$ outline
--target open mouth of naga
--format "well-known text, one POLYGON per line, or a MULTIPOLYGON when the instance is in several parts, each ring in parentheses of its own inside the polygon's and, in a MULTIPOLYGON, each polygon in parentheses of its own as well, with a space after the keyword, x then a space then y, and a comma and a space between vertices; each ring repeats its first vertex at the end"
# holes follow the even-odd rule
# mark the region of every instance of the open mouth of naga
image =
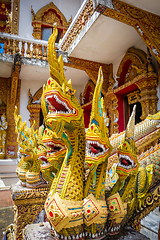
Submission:
POLYGON ((118 165, 119 167, 123 167, 127 169, 129 169, 135 167, 136 167, 136 163, 134 163, 134 162, 129 156, 125 155, 119 154, 119 161, 118 165))
POLYGON ((75 114, 76 112, 74 108, 71 108, 71 106, 69 106, 68 101, 63 98, 60 97, 62 96, 55 94, 51 94, 53 95, 46 96, 46 100, 48 107, 49 110, 49 114, 75 114))
POLYGON ((104 153, 108 152, 108 148, 106 149, 104 145, 99 143, 100 142, 94 141, 87 141, 86 148, 86 154, 92 157, 97 157, 104 154, 104 153))
POLYGON ((60 153, 63 149, 64 151, 64 147, 62 145, 54 143, 50 141, 51 142, 46 142, 45 144, 47 147, 48 148, 47 153, 47 158, 50 157, 54 156, 56 153, 60 153))
POLYGON ((46 154, 38 157, 41 161, 42 159, 42 165, 40 166, 44 165, 42 166, 46 165, 49 165, 49 162, 48 164, 46 154))

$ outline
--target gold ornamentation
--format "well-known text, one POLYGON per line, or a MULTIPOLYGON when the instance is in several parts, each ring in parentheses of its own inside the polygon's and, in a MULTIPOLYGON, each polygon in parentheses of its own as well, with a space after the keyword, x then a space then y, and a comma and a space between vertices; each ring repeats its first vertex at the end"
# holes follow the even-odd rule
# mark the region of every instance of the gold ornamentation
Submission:
POLYGON ((140 94, 141 97, 140 101, 142 108, 142 114, 141 119, 144 120, 148 115, 149 114, 155 114, 157 111, 157 104, 158 100, 156 86, 157 88, 157 75, 154 73, 146 73, 148 74, 143 74, 138 76, 135 78, 136 84, 140 90, 141 91, 140 94))
POLYGON ((12 19, 11 29, 11 33, 17 35, 19 34, 19 10, 20 0, 16 0, 11 4, 13 4, 12 19))
POLYGON ((140 101, 140 97, 139 90, 135 90, 137 91, 132 92, 128 94, 127 93, 128 102, 129 106, 131 104, 133 104, 140 101))
POLYGON ((104 78, 105 80, 102 87, 102 93, 104 96, 108 88, 109 82, 109 75, 113 70, 113 65, 111 64, 107 64, 96 62, 91 61, 82 59, 75 58, 73 57, 69 57, 69 63, 65 63, 65 66, 67 66, 78 69, 83 70, 86 72, 95 85, 96 85, 98 72, 100 67, 101 66, 102 66, 104 78))
POLYGON ((107 16, 115 19, 126 24, 131 26, 135 28, 135 29, 146 44, 153 54, 159 63, 160 61, 160 48, 159 33, 160 29, 159 24, 160 18, 159 16, 149 12, 143 10, 129 4, 116 0, 113 1, 114 8, 115 10, 108 8, 102 13, 107 16))
POLYGON ((118 100, 116 96, 113 91, 113 90, 111 91, 106 93, 105 96, 105 104, 108 114, 110 121, 109 127, 110 137, 113 134, 119 133, 118 127, 119 128, 118 122, 119 118, 119 113, 117 109, 118 105, 118 100))
POLYGON ((118 226, 120 224, 127 213, 127 203, 123 203, 119 194, 120 193, 117 193, 113 195, 108 198, 107 197, 107 201, 110 212, 109 220, 114 221, 115 221, 118 226))
MULTIPOLYGON (((16 139, 17 139, 17 135, 15 132, 15 128, 14 115, 15 105, 17 106, 17 107, 19 111, 20 97, 20 90, 21 82, 19 78, 18 81, 18 82, 16 94, 16 99, 15 104, 14 106, 14 104, 11 99, 11 88, 8 88, 7 95, 7 102, 6 115, 8 124, 7 133, 6 151, 6 158, 14 158, 17 156, 18 146, 16 139)), ((8 79, 9 86, 11 86, 11 79, 8 79)))
POLYGON ((53 226, 56 231, 59 232, 63 229, 68 228, 75 227, 79 225, 83 224, 83 201, 74 201, 61 199, 58 194, 59 193, 55 193, 51 198, 51 193, 50 193, 47 198, 48 198, 46 203, 45 204, 45 209, 47 209, 47 215, 50 222, 53 226))
POLYGON ((42 27, 48 25, 46 26, 53 27, 54 22, 55 23, 57 23, 57 28, 63 29, 63 36, 66 30, 67 30, 70 23, 71 22, 67 22, 67 21, 63 14, 56 6, 53 2, 50 2, 50 3, 46 5, 37 11, 36 15, 31 5, 31 9, 32 17, 33 33, 33 37, 37 39, 41 39, 42 33, 42 27))
POLYGON ((95 223, 98 224, 105 224, 108 215, 107 204, 106 206, 106 201, 102 200, 98 200, 92 195, 94 194, 89 194, 84 200, 83 206, 84 214, 84 224, 85 222, 86 226, 89 226, 95 223))
POLYGON ((39 128, 40 124, 40 113, 41 107, 40 100, 42 93, 42 87, 39 89, 38 89, 36 93, 32 96, 29 89, 28 95, 29 99, 28 103, 27 108, 30 113, 30 117, 29 122, 30 120, 30 126, 32 126, 35 121, 34 128, 35 130, 39 128))
POLYGON ((70 32, 66 38, 64 42, 61 47, 61 48, 63 51, 67 51, 70 47, 71 45, 74 41, 83 28, 82 21, 83 18, 86 25, 87 22, 90 18, 94 12, 92 0, 89 0, 75 23, 70 32))
POLYGON ((44 203, 48 193, 48 189, 42 188, 43 189, 27 190, 24 189, 17 192, 13 189, 12 190, 12 197, 14 201, 14 223, 13 227, 14 231, 14 235, 15 239, 19 239, 21 240, 23 239, 22 235, 22 231, 25 226, 34 222, 37 217, 44 207, 44 203))
POLYGON ((147 58, 145 52, 141 51, 143 50, 138 49, 131 47, 133 48, 129 48, 122 60, 120 64, 117 72, 117 76, 121 77, 122 72, 125 71, 126 71, 126 73, 123 80, 122 78, 121 80, 123 84, 132 80, 137 76, 137 72, 135 68, 141 68, 145 66, 146 70, 147 68, 147 58), (133 67, 134 66, 136 67, 133 67))
MULTIPOLYGON (((68 83, 64 75, 63 64, 63 60, 61 55, 57 61, 55 50, 55 41, 57 37, 58 32, 56 26, 54 26, 54 30, 48 42, 48 58, 51 76, 48 80, 46 85, 44 86, 41 101, 42 109, 45 121, 45 125, 54 132, 54 134, 58 137, 63 141, 67 148, 66 154, 63 160, 61 168, 52 185, 49 196, 49 199, 47 198, 45 205, 46 212, 48 217, 53 222, 53 226, 60 219, 60 215, 53 211, 50 216, 49 206, 49 202, 54 200, 55 195, 53 194, 57 193, 63 202, 64 207, 68 208, 68 200, 79 204, 79 202, 83 200, 83 173, 85 150, 85 132, 84 125, 83 112, 81 107, 78 101, 74 96, 75 91, 72 87, 72 83, 70 79, 68 83)), ((82 220, 78 220, 77 222, 74 220, 69 224, 67 228, 62 227, 62 230, 57 230, 60 235, 69 236, 67 235, 83 234, 83 217, 82 220)), ((68 211, 66 214, 69 216, 68 211)))
POLYGON ((88 177, 86 181, 84 193, 84 217, 85 229, 88 234, 94 234, 103 232, 108 213, 106 204, 105 199, 105 181, 108 158, 112 150, 111 143, 110 145, 108 134, 108 130, 106 126, 104 115, 105 111, 103 103, 103 99, 101 96, 101 91, 103 82, 103 78, 102 67, 100 67, 96 86, 94 92, 92 104, 92 109, 90 117, 90 121, 89 126, 86 133, 86 149, 85 162, 87 163, 90 170, 88 177))
POLYGON ((118 100, 116 96, 120 91, 128 87, 136 84, 138 89, 140 90, 139 96, 140 95, 139 101, 141 104, 142 110, 142 114, 141 119, 144 120, 147 116, 148 114, 152 114, 156 113, 157 109, 157 100, 158 100, 156 92, 157 82, 157 74, 151 71, 147 72, 148 67, 147 69, 148 64, 150 65, 151 63, 147 63, 147 55, 141 50, 133 48, 130 48, 127 52, 120 64, 117 74, 118 77, 119 75, 119 85, 120 86, 115 89, 108 91, 105 95, 105 104, 107 108, 111 122, 110 123, 110 134, 117 133, 118 133, 119 124, 118 126, 119 117, 117 108, 118 106, 118 100), (121 75, 124 75, 124 71, 125 71, 125 75, 123 79, 122 79, 121 75), (113 98, 113 101, 110 100, 113 98))
POLYGON ((0 158, 3 159, 5 158, 6 146, 5 147, 6 143, 6 132, 8 124, 6 119, 5 112, 2 116, 1 114, 0 121, 0 158))

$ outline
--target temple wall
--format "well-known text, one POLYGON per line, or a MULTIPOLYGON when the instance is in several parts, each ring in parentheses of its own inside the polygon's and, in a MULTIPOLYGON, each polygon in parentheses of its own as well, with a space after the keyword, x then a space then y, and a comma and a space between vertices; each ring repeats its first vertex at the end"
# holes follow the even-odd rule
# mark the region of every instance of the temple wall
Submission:
MULTIPOLYGON (((20 7, 19 26, 19 36, 22 37, 29 38, 33 39, 32 32, 33 32, 33 28, 31 24, 32 23, 31 4, 35 13, 41 8, 51 2, 51 0, 42 0, 44 1, 38 0, 20 0, 20 7)), ((64 15, 68 22, 72 15, 72 19, 73 19, 80 7, 82 2, 82 0, 70 0, 66 1, 62 0, 56 0, 52 1, 59 9, 64 15)))
MULTIPOLYGON (((117 58, 117 61, 113 63, 113 76, 115 76, 116 75, 120 64, 124 56, 123 54, 118 60, 117 58)), ((147 52, 147 47, 145 43, 142 41, 144 40, 141 41, 137 44, 134 46, 132 47, 136 47, 135 48, 143 50, 146 54, 147 52)), ((126 51, 128 50, 127 48, 126 51)))
POLYGON ((24 122, 25 121, 27 122, 27 126, 30 127, 29 116, 29 111, 27 110, 28 100, 29 100, 28 93, 29 88, 32 95, 33 96, 39 88, 41 88, 46 82, 46 80, 42 81, 33 80, 31 81, 27 81, 23 80, 21 83, 20 101, 20 113, 22 117, 22 121, 24 122))

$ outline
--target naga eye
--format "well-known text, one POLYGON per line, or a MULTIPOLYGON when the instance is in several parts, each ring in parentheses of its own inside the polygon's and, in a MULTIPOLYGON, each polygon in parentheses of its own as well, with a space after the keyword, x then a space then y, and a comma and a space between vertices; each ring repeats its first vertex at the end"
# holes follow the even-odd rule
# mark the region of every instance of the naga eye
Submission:
POLYGON ((69 88, 68 93, 71 95, 75 94, 74 93, 74 91, 70 89, 69 88))

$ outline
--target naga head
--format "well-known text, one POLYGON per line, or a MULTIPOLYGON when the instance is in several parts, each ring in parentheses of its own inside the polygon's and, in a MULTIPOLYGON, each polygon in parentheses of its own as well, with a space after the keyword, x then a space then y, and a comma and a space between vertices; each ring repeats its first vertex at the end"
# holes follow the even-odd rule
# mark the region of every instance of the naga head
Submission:
POLYGON ((17 115, 17 109, 16 107, 14 115, 16 126, 15 125, 15 130, 17 133, 18 134, 17 141, 18 142, 20 147, 19 152, 22 154, 24 162, 25 161, 31 161, 37 158, 37 131, 34 131, 34 125, 30 128, 27 127, 26 120, 23 124, 21 117, 21 115, 17 115))
POLYGON ((104 118, 104 111, 103 98, 101 98, 101 92, 103 81, 103 77, 102 68, 100 67, 96 86, 93 97, 92 110, 90 119, 90 123, 86 133, 86 155, 85 160, 88 164, 88 165, 91 170, 96 167, 101 163, 106 161, 106 160, 109 156, 111 152, 112 148, 109 141, 108 134, 108 130, 105 123, 104 118))
POLYGON ((45 129, 43 125, 39 127, 38 134, 38 146, 37 155, 38 159, 42 161, 42 165, 40 166, 46 165, 47 163, 47 156, 46 158, 47 154, 47 147, 44 145, 43 140, 44 133, 45 129))
POLYGON ((66 147, 63 141, 59 138, 57 138, 56 134, 51 130, 47 128, 44 131, 43 139, 43 143, 45 146, 47 150, 46 155, 47 162, 52 166, 53 166, 59 170, 60 170, 61 160, 63 160, 65 156, 66 152, 66 147))
POLYGON ((55 42, 58 32, 58 31, 55 25, 54 28, 53 33, 50 37, 48 43, 48 59, 50 70, 50 77, 47 82, 47 83, 43 88, 42 100, 41 101, 43 112, 44 117, 46 125, 50 127, 53 131, 54 126, 54 122, 52 122, 52 118, 53 119, 62 123, 60 124, 63 124, 65 118, 65 122, 69 123, 73 120, 78 120, 83 117, 83 112, 79 103, 74 94, 75 90, 72 87, 72 83, 70 79, 68 83, 64 74, 63 63, 63 59, 61 55, 58 60, 56 55, 55 48, 55 42))
POLYGON ((128 123, 127 126, 124 139, 122 144, 118 147, 118 150, 119 162, 117 166, 117 170, 116 170, 119 176, 122 181, 124 180, 130 175, 136 174, 138 170, 139 164, 139 163, 137 159, 137 149, 135 145, 134 136, 135 120, 135 116, 136 104, 134 107, 128 123))

